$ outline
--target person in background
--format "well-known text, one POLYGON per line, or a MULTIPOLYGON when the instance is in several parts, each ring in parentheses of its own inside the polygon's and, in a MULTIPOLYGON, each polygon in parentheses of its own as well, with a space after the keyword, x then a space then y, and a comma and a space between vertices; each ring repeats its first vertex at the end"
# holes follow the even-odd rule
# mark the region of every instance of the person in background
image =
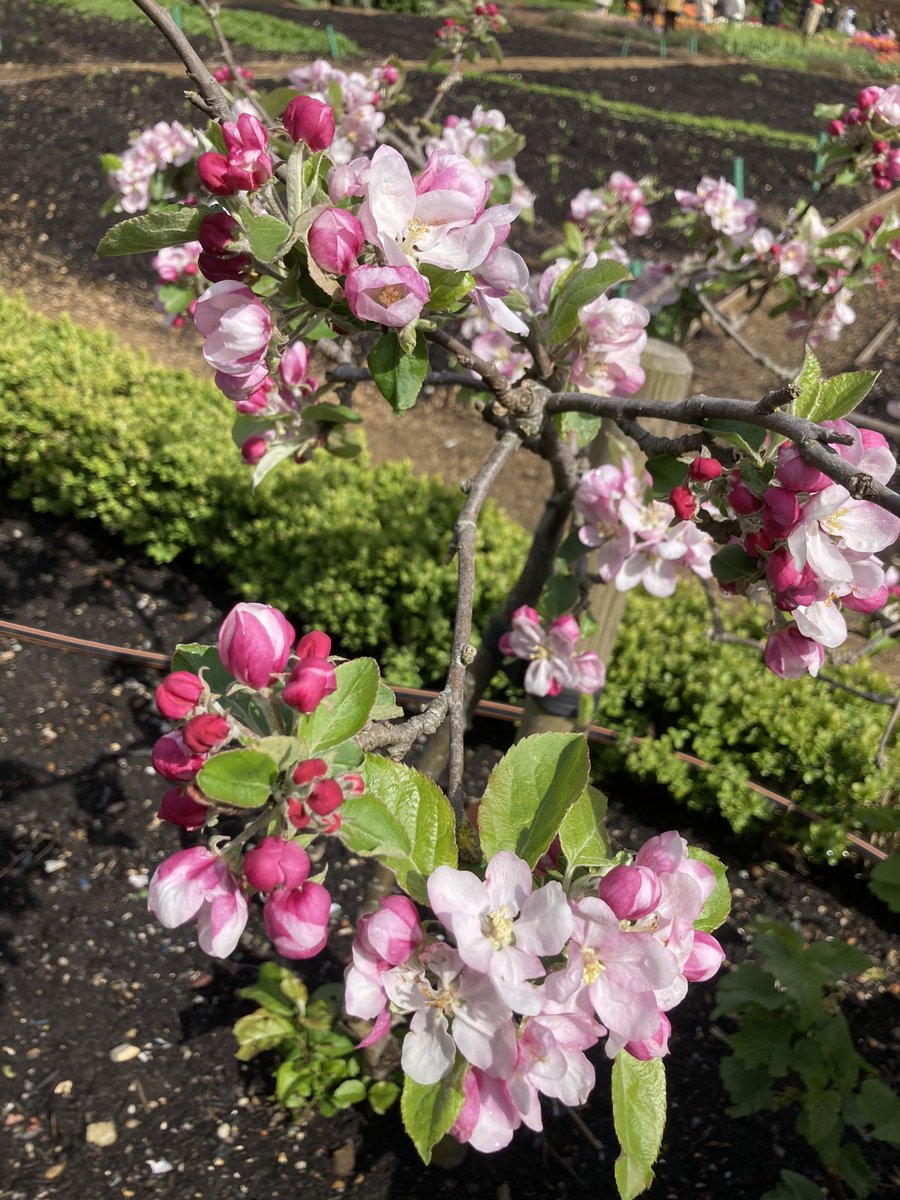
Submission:
POLYGON ((852 36, 856 31, 855 21, 856 15, 856 10, 852 5, 845 8, 842 13, 838 22, 837 31, 848 36, 852 36))
POLYGON ((683 12, 684 0, 666 0, 664 32, 667 34, 675 31, 678 17, 683 12))
POLYGON ((801 29, 804 38, 808 39, 812 37, 818 28, 823 13, 824 5, 824 0, 812 0, 802 18, 801 29))
POLYGON ((656 11, 656 0, 640 0, 640 13, 639 24, 642 28, 645 26, 651 30, 655 27, 656 11))
POLYGON ((777 26, 780 19, 783 0, 765 0, 762 12, 762 24, 768 26, 777 26))
POLYGON ((697 0, 696 6, 698 19, 704 24, 708 24, 714 19, 715 8, 712 0, 697 0))
POLYGON ((746 10, 745 0, 723 0, 722 6, 722 13, 729 22, 739 23, 744 21, 746 10))
POLYGON ((896 34, 895 29, 891 26, 889 8, 885 8, 873 18, 871 30, 873 36, 881 38, 895 38, 896 34))

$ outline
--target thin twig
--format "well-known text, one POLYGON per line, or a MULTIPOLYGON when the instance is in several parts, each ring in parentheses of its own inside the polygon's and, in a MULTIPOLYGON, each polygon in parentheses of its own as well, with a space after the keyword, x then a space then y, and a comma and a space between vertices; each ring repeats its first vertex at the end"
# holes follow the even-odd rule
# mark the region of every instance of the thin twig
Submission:
POLYGON ((447 716, 450 698, 450 691, 446 688, 418 714, 396 724, 389 722, 375 722, 356 736, 357 743, 365 752, 384 748, 392 758, 403 758, 420 736, 429 736, 436 732, 447 716))
POLYGON ((511 430, 503 434, 472 480, 467 499, 455 523, 452 549, 458 557, 457 605, 451 654, 446 686, 450 694, 450 743, 448 793, 458 821, 462 820, 464 809, 462 789, 465 720, 465 682, 467 666, 474 660, 475 652, 470 646, 475 588, 475 549, 478 516, 499 473, 519 447, 521 439, 517 431, 511 430))
POLYGON ((886 765, 887 757, 886 752, 888 744, 897 721, 900 716, 900 693, 897 698, 881 739, 880 739, 875 758, 876 766, 880 769, 886 765))
MULTIPOLYGON (((452 386, 464 387, 477 391, 490 392, 490 389, 479 376, 461 371, 434 371, 427 373, 422 386, 452 386)), ((359 367, 348 364, 341 364, 325 372, 327 382, 346 383, 353 383, 371 381, 372 377, 370 370, 365 367, 359 367)))
POLYGON ((452 335, 441 329, 427 330, 425 335, 428 339, 454 355, 463 367, 480 375, 500 403, 512 411, 517 411, 511 400, 513 388, 509 380, 492 364, 476 355, 462 342, 452 335))
POLYGON ((739 331, 734 323, 721 313, 713 303, 706 298, 701 290, 697 289, 695 294, 699 303, 703 309, 724 332, 751 358, 784 382, 790 382, 797 373, 782 366, 750 343, 739 331))
POLYGON ((208 111, 221 121, 231 121, 232 114, 223 91, 189 41, 175 22, 170 13, 155 0, 133 0, 134 4, 157 26, 181 59, 189 76, 193 80, 208 111))

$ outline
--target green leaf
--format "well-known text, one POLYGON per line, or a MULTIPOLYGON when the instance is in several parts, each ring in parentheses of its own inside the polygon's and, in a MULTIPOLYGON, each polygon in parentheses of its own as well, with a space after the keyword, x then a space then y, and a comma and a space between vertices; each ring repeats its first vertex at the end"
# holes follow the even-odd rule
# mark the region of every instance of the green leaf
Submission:
POLYGON ((246 209, 241 209, 241 222, 246 232, 251 252, 261 263, 272 263, 277 257, 278 251, 290 236, 291 227, 278 218, 266 214, 255 215, 246 209))
POLYGON ((796 413, 818 423, 828 420, 838 420, 853 411, 866 396, 878 378, 879 371, 859 371, 841 374, 821 382, 814 399, 804 405, 805 411, 796 413))
POLYGON ((513 851, 533 868, 558 831, 568 811, 585 790, 588 782, 589 759, 585 740, 580 734, 544 733, 524 738, 513 746, 492 771, 478 811, 478 822, 483 850, 488 859, 501 850, 513 851))
POLYGON ((731 544, 724 547, 714 555, 710 562, 710 567, 714 576, 719 583, 731 583, 748 577, 755 574, 759 571, 759 562, 751 557, 742 547, 736 544, 731 544))
POLYGON ((100 164, 102 171, 108 174, 120 170, 122 165, 121 159, 118 155, 110 153, 104 153, 99 156, 100 164))
POLYGON ((569 810, 562 822, 559 832, 562 849, 568 867, 587 866, 591 867, 603 865, 610 861, 609 845, 605 827, 607 800, 604 793, 589 785, 569 810))
POLYGON ((401 1113, 404 1126, 424 1163, 430 1164, 432 1148, 452 1127, 464 1103, 463 1082, 468 1063, 459 1056, 451 1071, 440 1081, 431 1085, 419 1084, 406 1075, 401 1101, 401 1113))
POLYGON ((279 1103, 288 1108, 304 1108, 310 1101, 314 1090, 313 1073, 311 1068, 302 1058, 282 1062, 277 1071, 275 1078, 276 1097, 279 1103))
POLYGON ((543 612, 551 619, 570 611, 578 600, 579 588, 577 579, 571 574, 563 574, 554 573, 548 580, 540 597, 540 606, 543 612))
POLYGON ((652 1167, 659 1154, 666 1117, 666 1090, 663 1060, 658 1058, 645 1061, 637 1060, 623 1050, 615 1058, 612 1070, 612 1098, 615 1129, 621 1146, 621 1153, 615 1165, 615 1178, 621 1200, 631 1200, 649 1188, 654 1178, 652 1167))
POLYGON ((743 1015, 740 1029, 729 1038, 732 1051, 746 1068, 765 1067, 770 1077, 775 1080, 785 1075, 791 1063, 793 1044, 793 1031, 791 1025, 784 1021, 781 1012, 768 1012, 755 1009, 743 1015))
POLYGON ((233 1032, 239 1044, 235 1057, 242 1061, 249 1061, 260 1053, 277 1048, 284 1040, 297 1037, 297 1030, 289 1019, 260 1007, 252 1013, 238 1019, 233 1028, 233 1032))
POLYGON ((814 411, 817 404, 822 382, 821 368, 817 358, 813 352, 807 348, 803 366, 793 385, 797 393, 796 398, 792 406, 793 415, 803 418, 807 417, 810 412, 814 411))
POLYGON ((270 796, 272 787, 278 773, 278 764, 266 754, 252 749, 239 749, 219 753, 208 759, 197 776, 197 782, 202 791, 211 799, 237 807, 246 808, 257 808, 263 805, 270 796))
POLYGON ((436 311, 443 311, 455 307, 476 285, 475 277, 468 271, 455 271, 430 264, 421 264, 421 273, 429 280, 430 288, 429 308, 436 311))
POLYGON ((900 1145, 900 1099, 894 1091, 879 1079, 867 1079, 862 1084, 857 1095, 850 1098, 847 1107, 847 1118, 854 1127, 867 1136, 895 1145, 900 1145))
POLYGON ((167 205, 159 209, 125 220, 107 231, 97 247, 98 257, 108 257, 154 251, 197 239, 205 212, 197 208, 190 208, 179 205, 167 205))
POLYGON ((383 858, 408 857, 411 847, 409 838, 403 826, 378 797, 367 793, 360 796, 347 796, 341 809, 342 818, 341 837, 348 848, 358 854, 379 856, 383 858))
POLYGON ((305 985, 288 969, 271 962, 263 962, 260 967, 257 981, 253 984, 238 990, 238 995, 243 998, 254 1001, 269 1011, 289 1019, 302 1011, 306 998, 305 985), (297 993, 295 999, 284 986, 289 979, 303 988, 303 994, 297 993), (303 1004, 296 1004, 296 999, 302 999, 303 1004))
POLYGON ((646 468, 650 473, 652 481, 651 495, 656 499, 667 499, 675 487, 682 486, 688 478, 689 465, 670 455, 661 455, 649 459, 646 464, 646 468))
POLYGON ((840 104, 817 103, 814 108, 813 112, 813 116, 819 120, 828 121, 841 118, 845 110, 845 106, 840 104))
MULTIPOLYGON (((457 855, 454 814, 447 797, 430 778, 411 768, 382 757, 367 755, 362 772, 368 793, 380 801, 392 817, 402 826, 408 845, 400 857, 391 859, 388 865, 396 873, 400 886, 419 903, 427 904, 426 880, 439 865, 457 866, 457 855)), ((341 809, 346 819, 349 798, 341 809)))
POLYGON ((797 1130, 813 1147, 829 1138, 838 1123, 842 1105, 842 1099, 839 1093, 831 1088, 816 1088, 808 1091, 804 1099, 802 1110, 798 1117, 797 1130))
POLYGON ((770 1071, 765 1067, 746 1068, 735 1055, 723 1060, 720 1066, 720 1072, 722 1080, 732 1101, 732 1107, 728 1110, 730 1116, 735 1117, 750 1115, 759 1111, 773 1109, 775 1101, 775 1094, 772 1089, 770 1071))
POLYGON ((305 438, 289 437, 276 442, 267 449, 254 468, 251 480, 252 487, 255 489, 272 470, 282 462, 295 456, 309 445, 311 439, 305 438))
POLYGON ((715 434, 719 439, 744 451, 754 456, 758 455, 765 441, 767 430, 741 421, 734 420, 716 419, 703 421, 703 428, 715 434))
POLYGON ((388 1080, 380 1080, 371 1085, 368 1092, 368 1100, 373 1111, 378 1115, 383 1115, 396 1101, 400 1094, 400 1087, 395 1082, 388 1080))
POLYGON ((380 678, 377 662, 370 658, 358 658, 339 665, 335 671, 337 686, 335 692, 321 701, 314 712, 302 719, 299 733, 307 743, 310 754, 338 745, 360 731, 365 725, 378 694, 380 678))
POLYGON ((564 438, 574 436, 580 449, 590 445, 599 434, 602 426, 602 418, 593 417, 583 413, 571 412, 559 413, 553 418, 559 432, 564 438))
POLYGON ((396 702, 395 694, 385 682, 381 679, 377 696, 369 718, 374 721, 379 721, 395 719, 403 716, 403 710, 396 702))
POLYGON ((707 899, 695 924, 695 928, 711 933, 725 922, 731 910, 731 895, 727 880, 725 865, 714 855, 697 847, 689 847, 688 857, 703 863, 711 868, 716 878, 715 887, 707 899))
POLYGON ((822 1200, 822 1191, 813 1181, 793 1171, 787 1170, 781 1170, 779 1182, 775 1188, 765 1193, 761 1200, 822 1200))
POLYGON ((285 85, 268 92, 258 97, 258 101, 265 112, 273 118, 280 118, 289 102, 297 96, 302 94, 297 88, 285 85))
POLYGON ((383 335, 368 353, 367 363, 378 389, 396 412, 401 412, 412 407, 416 402, 429 367, 427 342, 422 331, 417 331, 415 346, 411 355, 403 352, 396 330, 391 330, 383 335))
POLYGON ((788 1003, 788 999, 783 992, 777 991, 773 975, 754 964, 746 963, 721 979, 717 991, 717 1004, 712 1014, 714 1019, 727 1015, 738 1013, 750 1006, 756 1006, 765 1010, 774 1011, 781 1009, 788 1003))
POLYGON ((358 1079, 348 1079, 339 1085, 332 1094, 332 1101, 340 1108, 347 1108, 366 1099, 367 1090, 365 1085, 358 1079))
POLYGON ((183 312, 196 297, 196 293, 192 287, 183 287, 173 284, 166 284, 159 287, 157 297, 167 314, 177 314, 183 312))
POLYGON ((222 664, 216 647, 193 643, 177 645, 172 661, 172 672, 187 671, 203 677, 212 691, 223 693, 235 681, 222 664))
POLYGON ((301 411, 301 416, 304 421, 324 423, 351 423, 356 424, 362 421, 361 414, 346 406, 327 403, 318 403, 304 407, 301 411))
POLYGON ((573 264, 557 282, 558 287, 550 305, 548 327, 548 339, 551 345, 560 345, 569 339, 579 326, 581 309, 603 294, 611 287, 631 278, 629 272, 620 264, 607 259, 590 268, 585 268, 579 263, 573 264))
POLYGON ((894 912, 900 912, 900 853, 895 853, 876 865, 872 870, 869 879, 870 890, 894 912))

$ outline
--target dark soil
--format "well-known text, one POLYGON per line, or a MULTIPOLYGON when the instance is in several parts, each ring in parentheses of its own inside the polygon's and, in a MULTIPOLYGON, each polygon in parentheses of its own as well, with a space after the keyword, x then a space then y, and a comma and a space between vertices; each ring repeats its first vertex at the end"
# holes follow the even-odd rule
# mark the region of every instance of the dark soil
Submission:
MULTIPOLYGON (((228 963, 211 962, 197 949, 190 928, 166 932, 145 912, 146 878, 179 844, 178 832, 153 818, 163 786, 149 767, 150 746, 162 727, 150 701, 157 675, 0 638, 0 742, 0 946, 3 952, 0 1099, 6 1167, 2 1194, 13 1200, 63 1200, 99 1196, 293 1200, 299 1189, 311 1200, 346 1191, 373 1200, 421 1197, 593 1198, 609 1192, 616 1146, 609 1118, 607 1064, 597 1056, 599 1087, 581 1116, 604 1149, 597 1152, 567 1115, 546 1106, 544 1135, 519 1133, 512 1148, 496 1156, 470 1156, 453 1172, 421 1167, 393 1114, 380 1120, 356 1112, 292 1127, 268 1100, 265 1073, 236 1063, 230 1025, 249 1006, 233 993, 251 980, 265 945, 258 928, 228 963), (89 1122, 114 1122, 117 1141, 103 1148, 85 1142, 89 1122)), ((0 523, 0 617, 97 640, 169 652, 177 641, 212 638, 229 597, 204 591, 192 577, 121 557, 121 550, 91 529, 62 525, 15 512, 0 523)), ((732 963, 745 958, 744 928, 758 913, 791 920, 809 939, 852 936, 885 974, 848 983, 844 1002, 861 1051, 880 1068, 894 1061, 900 1035, 896 1011, 898 951, 884 913, 847 870, 817 877, 779 865, 777 848, 736 840, 718 825, 671 812, 668 800, 622 792, 609 820, 615 842, 634 848, 652 833, 676 825, 727 860, 735 893, 735 913, 720 934, 732 963)), ((690 1195, 756 1200, 784 1166, 815 1173, 815 1166, 786 1115, 733 1122, 717 1072, 724 1045, 709 1031, 714 985, 698 985, 677 1012, 669 1066, 670 1119, 651 1197, 681 1200, 690 1195)), ((333 853, 329 883, 341 906, 326 955, 302 967, 308 984, 339 979, 350 950, 349 927, 361 898, 367 868, 357 860, 333 853)), ((494 728, 477 729, 468 767, 474 791, 497 756, 494 728)))

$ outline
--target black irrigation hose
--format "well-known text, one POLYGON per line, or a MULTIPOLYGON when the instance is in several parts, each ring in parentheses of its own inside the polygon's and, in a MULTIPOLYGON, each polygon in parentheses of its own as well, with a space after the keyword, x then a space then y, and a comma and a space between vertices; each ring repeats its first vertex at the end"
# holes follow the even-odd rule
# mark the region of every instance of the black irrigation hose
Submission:
MULTIPOLYGON (((37 629, 0 619, 0 635, 15 637, 27 642, 59 650, 84 654, 92 657, 129 663, 154 670, 165 671, 169 670, 170 658, 160 653, 128 648, 37 629)), ((800 817, 812 824, 821 823, 823 818, 761 784, 748 780, 747 787, 764 798, 779 811, 800 817)), ((520 719, 523 711, 521 707, 494 701, 481 701, 477 706, 476 715, 512 724, 520 719)), ((887 853, 853 833, 847 833, 847 841, 854 850, 869 861, 877 863, 887 859, 887 853)), ((593 723, 586 731, 588 741, 600 745, 612 745, 629 736, 593 723)), ((398 699, 408 704, 425 703, 435 698, 438 693, 430 690, 399 687, 391 687, 398 699)), ((679 751, 671 751, 674 757, 697 768, 713 769, 710 764, 695 756, 679 751)), ((637 743, 647 739, 631 737, 637 743)))

